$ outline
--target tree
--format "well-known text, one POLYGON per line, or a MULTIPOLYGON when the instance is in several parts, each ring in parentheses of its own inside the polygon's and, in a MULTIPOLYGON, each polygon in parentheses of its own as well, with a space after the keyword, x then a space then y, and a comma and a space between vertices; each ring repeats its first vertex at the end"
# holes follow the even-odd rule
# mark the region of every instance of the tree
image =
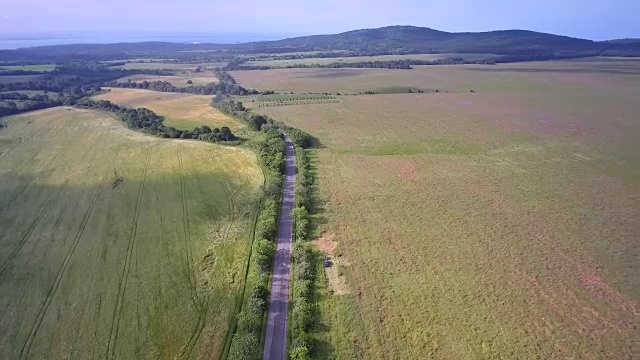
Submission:
POLYGON ((289 354, 291 360, 310 360, 311 358, 309 354, 309 349, 304 345, 299 345, 292 349, 291 350, 289 354))
POLYGON ((231 347, 227 359, 232 360, 259 360, 261 351, 259 342, 256 335, 249 333, 239 334, 234 335, 231 347))

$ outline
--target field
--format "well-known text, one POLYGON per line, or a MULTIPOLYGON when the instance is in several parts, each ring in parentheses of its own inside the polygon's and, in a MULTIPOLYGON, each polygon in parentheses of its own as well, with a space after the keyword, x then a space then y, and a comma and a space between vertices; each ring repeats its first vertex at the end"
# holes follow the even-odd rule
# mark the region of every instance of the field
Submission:
POLYGON ((32 81, 37 79, 42 75, 18 75, 2 76, 1 71, 0 73, 0 84, 18 83, 22 83, 32 81))
POLYGON ((192 129, 197 126, 206 125, 212 128, 226 126, 238 134, 247 129, 244 125, 213 108, 210 104, 212 96, 176 93, 166 93, 147 90, 116 88, 111 88, 109 92, 97 96, 98 99, 104 100, 108 100, 119 105, 132 108, 143 107, 150 109, 158 114, 166 117, 165 124, 171 126, 181 129, 192 129))
POLYGON ((262 175, 254 154, 246 150, 192 141, 170 141, 146 136, 126 129, 114 118, 102 113, 60 107, 8 118, 9 128, 0 129, 0 284, 0 358, 75 359, 107 358, 134 359, 217 358, 221 352, 237 297, 242 290, 244 270, 262 175))
POLYGON ((52 64, 48 65, 32 65, 10 66, 4 66, 0 63, 0 74, 3 70, 8 71, 22 70, 29 71, 38 71, 47 72, 52 71, 55 69, 56 65, 52 64))
POLYGON ((186 81, 191 80, 193 85, 206 85, 212 83, 217 83, 218 80, 213 73, 184 73, 182 74, 177 74, 173 76, 159 76, 140 74, 129 76, 117 80, 123 82, 130 80, 137 82, 146 81, 150 82, 157 81, 166 81, 177 87, 186 87, 190 85, 186 81))
POLYGON ((640 273, 637 220, 640 209, 640 113, 636 104, 640 94, 640 60, 589 60, 483 66, 434 66, 411 70, 304 69, 234 72, 244 86, 281 91, 356 92, 393 85, 441 88, 449 93, 341 96, 339 103, 262 107, 253 109, 312 133, 321 145, 311 152, 316 161, 319 184, 319 210, 316 233, 318 246, 333 258, 334 267, 326 272, 320 295, 319 355, 339 359, 403 359, 426 358, 451 359, 632 359, 640 354, 640 273))
POLYGON ((485 59, 493 56, 490 54, 409 54, 405 55, 390 55, 368 56, 345 57, 331 58, 308 58, 300 59, 278 60, 257 60, 247 62, 241 65, 252 66, 268 66, 276 68, 280 67, 282 68, 294 65, 326 65, 337 62, 342 63, 351 63, 369 61, 373 61, 410 60, 425 60, 430 61, 452 57, 460 57, 468 60, 485 59))
POLYGON ((199 66, 214 67, 222 67, 226 65, 225 63, 215 63, 193 64, 179 64, 175 63, 153 62, 147 62, 141 63, 133 62, 129 62, 123 65, 117 66, 115 68, 130 70, 175 70, 179 71, 188 70, 193 70, 199 66))
MULTIPOLYGON (((423 66, 413 70, 369 69, 282 69, 258 71, 235 71, 231 73, 241 85, 262 90, 274 90, 280 92, 337 92, 350 94, 368 91, 378 91, 394 87, 409 87, 454 92, 467 92, 471 90, 508 92, 512 89, 516 91, 539 90, 530 88, 539 85, 544 80, 544 87, 557 76, 567 79, 565 83, 573 78, 577 78, 574 82, 578 87, 580 82, 598 80, 602 78, 608 79, 613 77, 625 83, 629 82, 622 75, 636 75, 640 73, 639 62, 633 59, 607 59, 591 58, 582 60, 533 63, 518 63, 494 65, 451 65, 423 66)), ((589 82, 587 86, 598 86, 594 82, 589 82)))

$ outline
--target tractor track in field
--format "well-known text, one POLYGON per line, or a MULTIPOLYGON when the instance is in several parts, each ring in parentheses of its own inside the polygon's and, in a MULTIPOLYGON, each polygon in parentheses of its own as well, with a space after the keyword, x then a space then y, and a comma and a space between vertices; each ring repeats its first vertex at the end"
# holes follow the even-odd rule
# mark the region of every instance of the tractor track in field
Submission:
POLYGON ((60 284, 67 270, 76 248, 84 232, 88 222, 100 196, 106 182, 117 159, 119 151, 118 149, 115 155, 102 179, 100 184, 83 218, 79 228, 70 247, 67 252, 61 266, 42 306, 39 311, 35 321, 30 331, 29 336, 22 349, 20 355, 21 360, 28 357, 31 347, 46 314, 56 294, 60 284))
MULTIPOLYGON (((72 170, 68 175, 63 183, 54 194, 47 202, 45 206, 41 209, 33 223, 29 227, 26 232, 21 238, 18 244, 14 249, 7 260, 0 266, 0 277, 4 273, 8 266, 18 254, 35 229, 48 212, 51 206, 70 181, 85 162, 86 158, 96 150, 94 146, 93 149, 85 154, 77 165, 72 170)), ((99 143, 102 134, 98 140, 99 143)))
POLYGON ((191 246, 191 235, 189 219, 188 202, 186 191, 186 185, 182 155, 182 147, 180 144, 178 153, 181 178, 181 195, 183 218, 183 229, 185 237, 186 259, 186 263, 190 286, 192 301, 197 310, 197 322, 188 342, 180 355, 180 359, 189 359, 204 327, 207 311, 207 306, 208 300, 206 296, 202 298, 198 297, 197 283, 194 272, 194 264, 191 246))
POLYGON ((181 180, 181 197, 183 221, 183 229, 185 241, 187 269, 191 292, 192 300, 196 308, 200 308, 202 305, 198 296, 197 290, 197 286, 193 269, 193 256, 191 246, 191 236, 186 189, 186 185, 182 155, 182 146, 179 145, 178 155, 181 180))
POLYGON ((34 182, 35 178, 35 176, 33 179, 25 184, 13 194, 9 200, 0 210, 0 214, 1 214, 14 203, 21 194, 34 182))
POLYGON ((141 205, 151 152, 149 148, 145 161, 143 172, 143 176, 140 184, 130 232, 127 247, 125 262, 123 266, 118 289, 117 300, 112 319, 112 323, 107 348, 107 358, 112 360, 115 356, 115 349, 118 335, 119 325, 127 282, 131 265, 131 260, 137 231, 141 205))

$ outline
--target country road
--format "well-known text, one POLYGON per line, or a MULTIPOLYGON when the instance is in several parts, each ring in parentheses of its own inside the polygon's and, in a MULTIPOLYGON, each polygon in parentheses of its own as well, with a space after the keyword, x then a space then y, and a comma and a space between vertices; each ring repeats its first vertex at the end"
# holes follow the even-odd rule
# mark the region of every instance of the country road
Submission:
POLYGON ((290 139, 285 136, 286 150, 286 165, 284 189, 279 224, 272 280, 270 301, 268 311, 268 321, 266 330, 263 360, 284 360, 288 357, 286 353, 289 292, 292 234, 292 220, 290 215, 294 202, 294 190, 296 170, 293 145, 290 139))

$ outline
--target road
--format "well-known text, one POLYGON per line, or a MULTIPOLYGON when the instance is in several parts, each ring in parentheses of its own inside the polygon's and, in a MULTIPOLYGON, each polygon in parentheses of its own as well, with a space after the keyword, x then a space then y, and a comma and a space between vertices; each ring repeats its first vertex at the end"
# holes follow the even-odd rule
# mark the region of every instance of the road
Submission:
POLYGON ((290 139, 285 136, 286 150, 286 166, 284 188, 279 227, 276 242, 276 253, 272 280, 270 301, 268 311, 268 321, 266 330, 263 360, 284 360, 288 357, 286 352, 290 272, 291 262, 292 230, 292 220, 290 215, 294 202, 294 189, 296 172, 293 145, 290 139))

